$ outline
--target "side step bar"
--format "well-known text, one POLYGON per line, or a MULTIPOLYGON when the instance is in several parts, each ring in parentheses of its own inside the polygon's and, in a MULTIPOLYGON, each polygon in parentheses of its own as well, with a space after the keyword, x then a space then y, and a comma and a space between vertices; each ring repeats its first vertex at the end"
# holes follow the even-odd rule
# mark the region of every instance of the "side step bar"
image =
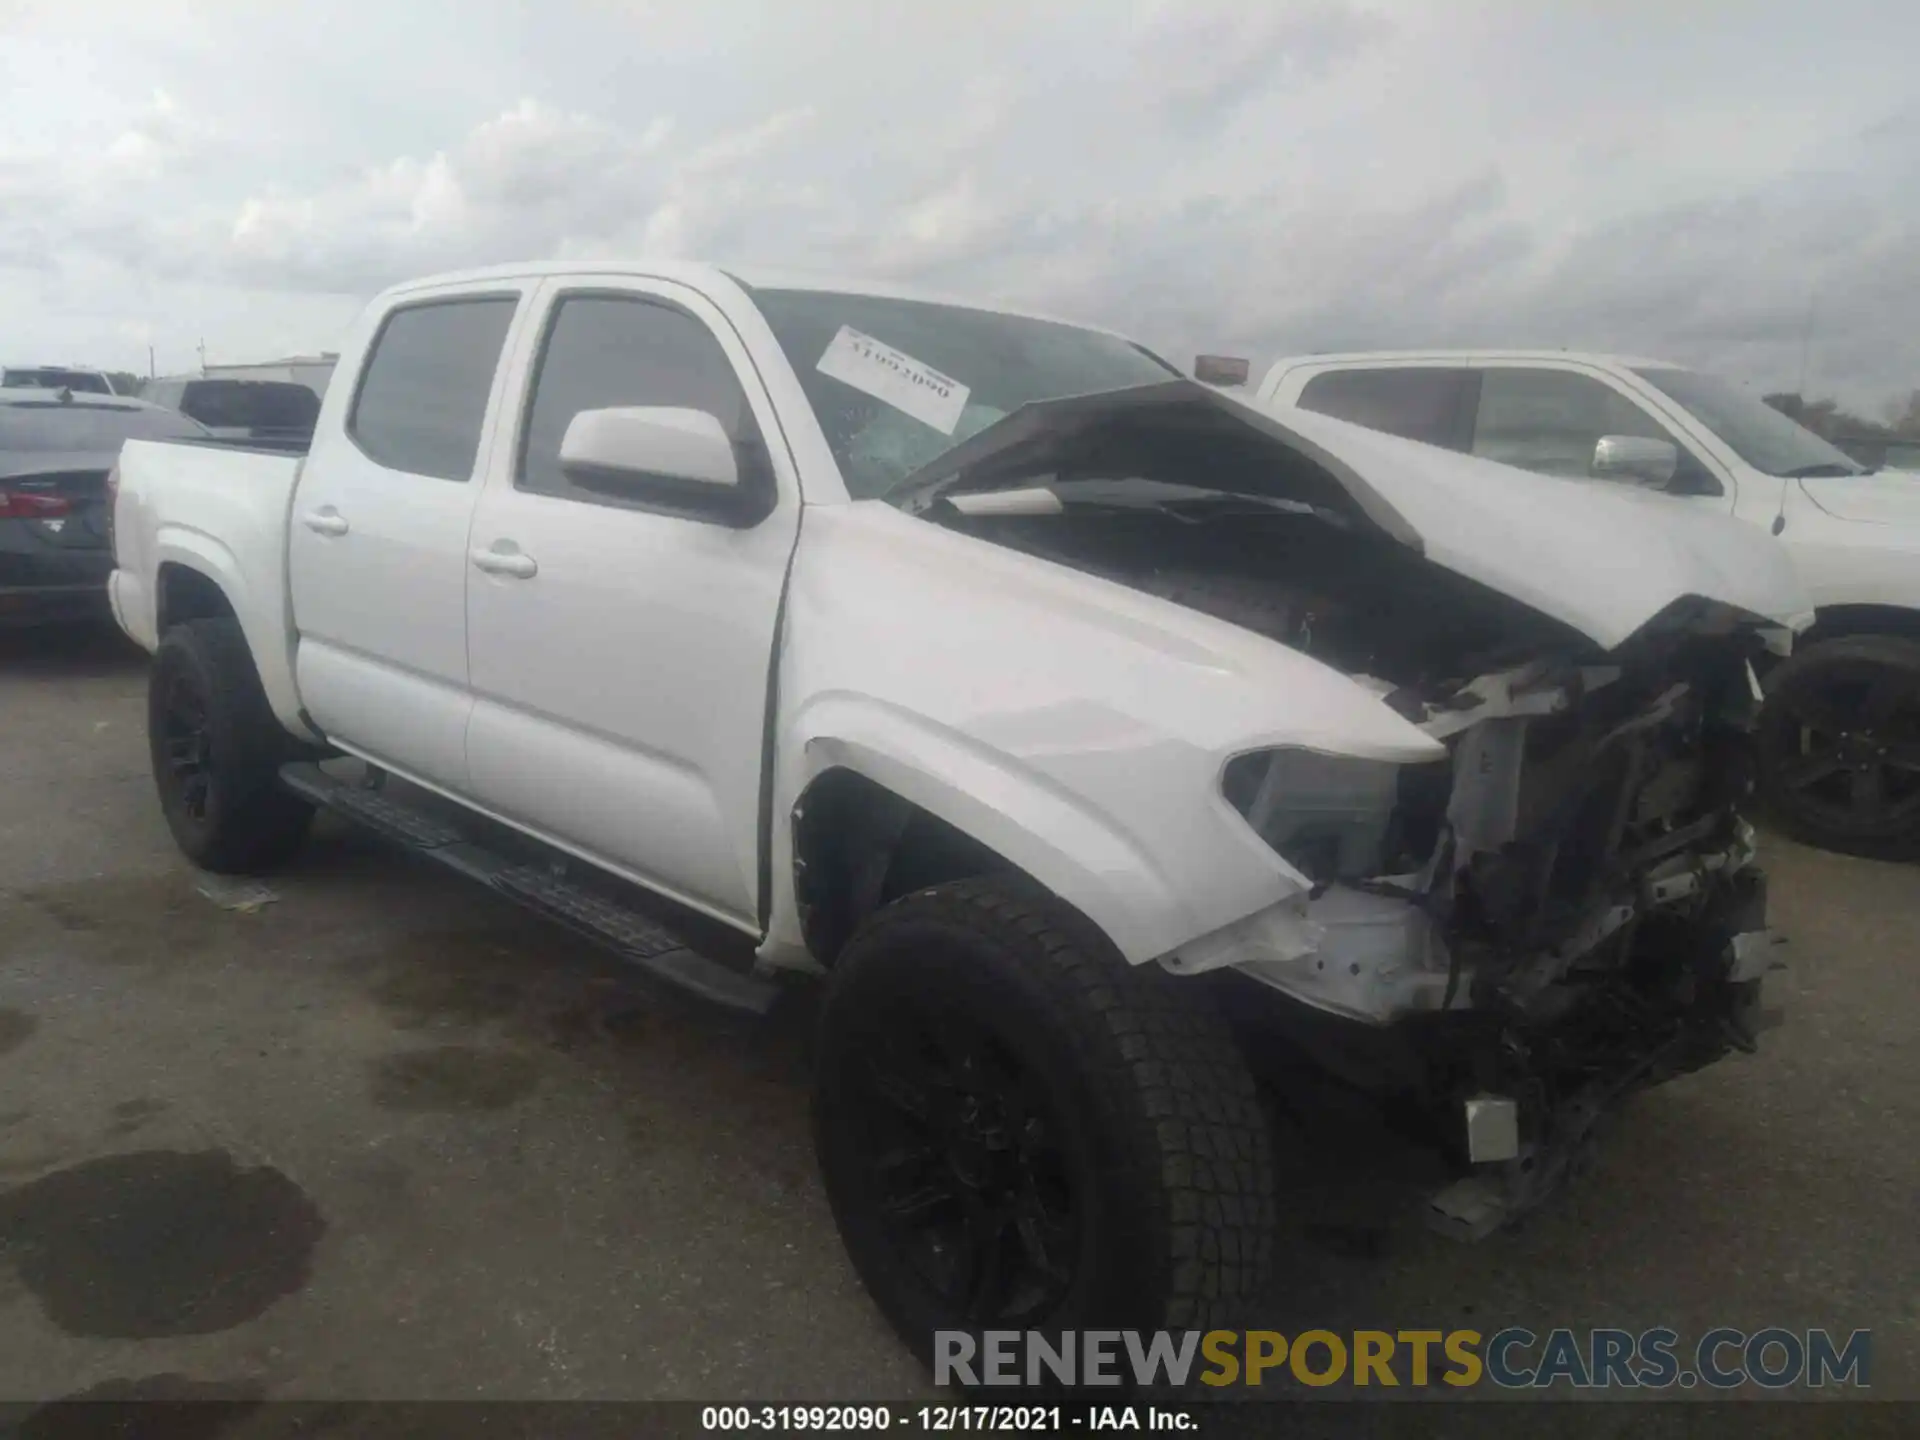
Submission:
POLYGON ((334 811, 400 845, 485 884, 504 897, 542 915, 647 971, 658 979, 730 1009, 762 1016, 771 1008, 779 988, 698 954, 658 921, 535 866, 519 863, 491 850, 450 821, 352 781, 330 776, 314 762, 294 762, 281 767, 280 780, 287 788, 315 804, 334 811))

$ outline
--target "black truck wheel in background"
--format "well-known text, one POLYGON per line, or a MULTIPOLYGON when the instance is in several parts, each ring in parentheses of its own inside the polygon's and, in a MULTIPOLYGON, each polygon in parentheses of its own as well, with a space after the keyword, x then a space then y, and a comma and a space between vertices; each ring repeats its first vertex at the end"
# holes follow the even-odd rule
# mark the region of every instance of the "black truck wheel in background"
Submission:
POLYGON ((1759 732, 1760 785, 1769 808, 1797 838, 1833 850, 1884 858, 1903 858, 1920 853, 1920 642, 1896 636, 1868 634, 1821 640, 1795 653, 1768 676, 1759 732))
POLYGON ((1023 881, 961 881, 909 895, 879 911, 850 941, 828 984, 816 1055, 815 1136, 827 1194, 854 1266, 886 1317, 924 1362, 931 1360, 934 1330, 1203 1328, 1255 1291, 1270 1266, 1276 1214, 1272 1143, 1250 1073, 1205 984, 1126 963, 1080 914, 1023 881))
POLYGON ((240 625, 232 618, 190 620, 169 629, 156 653, 149 680, 148 731, 154 776, 167 823, 179 847, 196 865, 220 873, 250 873, 270 869, 287 859, 303 842, 314 809, 284 789, 277 780, 280 764, 292 757, 297 745, 271 713, 240 625))

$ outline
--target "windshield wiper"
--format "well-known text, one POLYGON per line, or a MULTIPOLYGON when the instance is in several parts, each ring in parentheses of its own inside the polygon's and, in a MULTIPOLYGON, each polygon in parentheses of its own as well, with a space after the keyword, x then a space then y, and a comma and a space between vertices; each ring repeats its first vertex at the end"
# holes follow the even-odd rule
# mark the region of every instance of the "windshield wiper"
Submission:
POLYGON ((1863 468, 1849 468, 1833 462, 1823 462, 1793 468, 1781 473, 1783 478, 1794 479, 1852 477, 1871 473, 1863 468))
POLYGON ((1038 476, 1028 482, 977 490, 944 491, 924 504, 944 503, 963 514, 1018 513, 1057 513, 1064 508, 1153 510, 1179 520, 1236 513, 1251 514, 1289 513, 1314 517, 1342 529, 1351 528, 1350 518, 1329 509, 1286 497, 1242 493, 1183 483, 1157 481, 1143 477, 1065 478, 1038 476))

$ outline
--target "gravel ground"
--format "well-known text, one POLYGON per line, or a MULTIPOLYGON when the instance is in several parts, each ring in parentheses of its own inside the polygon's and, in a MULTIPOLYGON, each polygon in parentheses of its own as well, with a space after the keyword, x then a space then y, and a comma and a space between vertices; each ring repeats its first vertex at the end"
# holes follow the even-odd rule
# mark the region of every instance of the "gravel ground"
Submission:
MULTIPOLYGON (((0 1236, 0 1398, 35 1401, 166 1374, 280 1398, 907 1398, 930 1390, 848 1272, 814 1173, 807 1129, 805 999, 762 1022, 736 1021, 653 991, 557 931, 376 842, 328 825, 259 909, 227 909, 203 896, 163 830, 148 776, 143 727, 144 659, 111 636, 0 637, 0 1236)), ((1258 1320, 1277 1329, 1623 1325, 1873 1328, 1875 1395, 1920 1399, 1919 1048, 1912 1044, 1920 873, 1768 841, 1778 921, 1795 942, 1795 968, 1774 982, 1788 1019, 1761 1049, 1637 1099, 1623 1114, 1595 1172, 1518 1231, 1467 1248, 1425 1233, 1407 1215, 1423 1175, 1363 1111, 1337 1108, 1287 1146, 1295 1204, 1280 1281, 1258 1320)))

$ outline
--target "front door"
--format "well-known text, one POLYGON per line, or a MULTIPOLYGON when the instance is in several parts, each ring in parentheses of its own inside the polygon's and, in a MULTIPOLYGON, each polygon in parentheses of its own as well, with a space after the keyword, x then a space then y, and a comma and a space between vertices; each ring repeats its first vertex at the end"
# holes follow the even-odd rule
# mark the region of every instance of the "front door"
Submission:
POLYGON ((1661 440, 1675 446, 1678 464, 1665 493, 1695 506, 1725 512, 1730 506, 1724 484, 1686 441, 1632 397, 1596 376, 1570 369, 1490 363, 1475 370, 1479 383, 1468 448, 1471 454, 1540 473, 1573 479, 1590 476, 1597 443, 1603 436, 1616 435, 1661 440))
POLYGON ((468 535, 485 460, 487 420, 519 293, 495 287, 484 292, 440 295, 388 311, 371 343, 344 425, 329 423, 317 434, 296 490, 290 526, 289 573, 297 638, 296 671, 303 703, 319 728, 336 742, 411 776, 460 794, 466 789, 465 732, 469 713, 466 611, 468 535))
POLYGON ((785 573, 798 528, 798 487, 777 437, 776 419, 737 335, 712 304, 686 287, 621 278, 568 277, 542 294, 539 343, 528 347, 527 402, 513 427, 504 426, 472 528, 468 584, 468 636, 474 701, 466 751, 475 795, 491 812, 746 930, 756 928, 759 894, 760 793, 771 666, 785 573), (744 529, 678 506, 576 486, 560 471, 558 449, 569 422, 580 411, 615 406, 683 406, 713 413, 734 439, 742 486, 766 487, 770 510, 744 529))

